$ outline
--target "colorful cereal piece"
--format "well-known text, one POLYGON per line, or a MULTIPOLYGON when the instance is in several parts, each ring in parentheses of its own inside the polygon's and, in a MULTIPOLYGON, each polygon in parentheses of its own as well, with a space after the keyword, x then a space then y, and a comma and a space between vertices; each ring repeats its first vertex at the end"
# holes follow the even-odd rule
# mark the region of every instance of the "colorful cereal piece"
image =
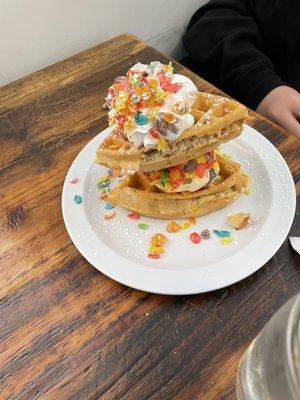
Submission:
POLYGON ((162 256, 160 254, 156 253, 148 253, 148 258, 153 259, 158 259, 162 256))
POLYGON ((182 230, 187 229, 192 225, 188 222, 184 222, 186 223, 181 223, 180 226, 181 231, 182 230))
POLYGON ((199 244, 201 240, 201 236, 196 232, 192 232, 190 235, 190 240, 195 244, 199 244))
POLYGON ((77 178, 73 178, 70 182, 71 184, 75 184, 78 183, 79 179, 77 178))
POLYGON ((217 176, 217 174, 215 170, 211 168, 209 171, 210 175, 210 182, 212 182, 217 176))
POLYGON ((226 230, 213 230, 213 231, 218 237, 223 238, 229 237, 231 236, 231 232, 226 230))
POLYGON ((138 226, 138 228, 142 230, 146 230, 147 229, 149 225, 145 223, 139 223, 138 226))
POLYGON ((156 247, 161 247, 165 244, 167 239, 166 236, 161 233, 156 233, 158 234, 153 235, 150 240, 151 245, 158 246, 156 247))
POLYGON ((179 231, 180 230, 180 226, 177 222, 173 221, 171 221, 167 226, 167 231, 170 233, 174 233, 179 231))
POLYGON ((160 135, 158 131, 152 128, 149 130, 150 135, 154 138, 157 138, 158 139, 160 135))
POLYGON ((109 180, 105 180, 107 181, 99 182, 97 183, 98 189, 102 189, 108 187, 110 185, 110 181, 109 180))
POLYGON ((136 213, 136 212, 132 212, 128 214, 127 217, 133 220, 138 220, 140 218, 139 214, 136 213))
POLYGON ((176 121, 176 116, 172 113, 163 113, 163 116, 162 117, 165 122, 170 123, 174 123, 172 122, 176 121))
POLYGON ((196 218, 192 217, 194 218, 189 218, 188 222, 192 225, 196 225, 197 221, 196 222, 196 218))
POLYGON ((194 171, 197 165, 197 161, 195 160, 191 160, 184 166, 184 170, 187 172, 191 172, 194 171))
POLYGON ((206 229, 202 231, 201 234, 202 239, 206 240, 210 239, 210 233, 208 229, 206 229))
POLYGON ((220 244, 225 245, 227 245, 233 242, 234 240, 234 238, 232 237, 224 237, 219 240, 220 244))
POLYGON ((188 103, 187 103, 183 101, 178 101, 173 107, 173 109, 176 114, 183 115, 189 112, 189 107, 188 103))
POLYGON ((202 155, 197 158, 198 163, 203 164, 205 165, 207 162, 206 156, 204 155, 202 155))
MULTIPOLYGON (((141 98, 138 96, 134 94, 130 96, 130 100, 131 100, 133 104, 136 104, 140 102, 141 98)), ((134 84, 133 81, 132 83, 134 84)))
POLYGON ((174 189, 178 188, 184 179, 184 174, 182 170, 178 167, 174 166, 176 167, 171 167, 169 170, 169 174, 170 182, 171 184, 174 189))
POLYGON ((199 163, 196 167, 195 169, 195 173, 201 178, 203 178, 207 168, 207 165, 203 163, 199 163))
POLYGON ((108 181, 109 181, 109 177, 107 176, 102 176, 98 178, 98 182, 101 183, 108 181))
POLYGON ((115 205, 109 202, 106 202, 104 206, 104 207, 106 210, 110 210, 114 208, 115 206, 115 205))
POLYGON ((188 229, 192 224, 196 224, 196 219, 194 218, 195 219, 190 219, 189 222, 184 222, 179 224, 175 221, 172 221, 168 223, 167 227, 167 231, 170 233, 174 233, 179 231, 182 230, 188 229))
POLYGON ((150 253, 152 253, 163 254, 165 251, 163 246, 156 246, 151 244, 149 247, 149 249, 148 249, 150 253))
POLYGON ((140 80, 140 76, 137 74, 135 74, 131 76, 130 80, 133 85, 137 85, 138 84, 140 80))
POLYGON ((148 114, 148 119, 151 121, 155 120, 156 117, 158 112, 159 108, 155 107, 156 108, 151 109, 148 114))
POLYGON ((162 73, 158 73, 158 76, 161 88, 165 91, 172 93, 176 93, 181 89, 182 85, 181 83, 171 83, 172 78, 166 75, 161 72, 162 73))
POLYGON ((166 170, 162 170, 160 174, 160 178, 161 182, 164 186, 168 183, 170 176, 169 177, 169 172, 166 170))
POLYGON ((120 127, 123 127, 125 123, 127 120, 127 116, 121 113, 117 113, 115 117, 115 119, 117 123, 120 127))
POLYGON ((114 211, 110 211, 110 212, 105 213, 104 218, 105 220, 109 220, 111 219, 115 216, 115 212, 114 211))
POLYGON ((74 203, 77 204, 81 204, 82 202, 82 197, 79 195, 75 195, 73 198, 74 203))
POLYGON ((148 118, 144 115, 140 113, 139 113, 137 114, 136 114, 134 118, 135 118, 135 121, 138 126, 146 125, 148 122, 148 118))
POLYGON ((167 66, 167 72, 171 73, 172 75, 174 71, 174 69, 172 63, 172 61, 170 61, 167 66))
POLYGON ((150 242, 148 250, 148 257, 157 259, 159 258, 161 257, 159 256, 165 252, 164 245, 165 244, 167 239, 166 236, 161 233, 156 233, 158 234, 154 234, 150 239, 150 242))
POLYGON ((102 192, 99 196, 99 199, 104 200, 105 200, 107 195, 110 193, 111 189, 109 188, 104 188, 102 192))
POLYGON ((102 193, 103 193, 107 194, 111 192, 111 188, 110 187, 106 187, 102 189, 102 193))

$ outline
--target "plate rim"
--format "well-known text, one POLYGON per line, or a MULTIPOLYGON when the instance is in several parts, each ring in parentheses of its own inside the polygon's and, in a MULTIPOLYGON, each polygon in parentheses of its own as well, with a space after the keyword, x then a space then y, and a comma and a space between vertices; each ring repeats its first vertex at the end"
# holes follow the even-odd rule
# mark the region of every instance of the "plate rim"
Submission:
MULTIPOLYGON (((181 270, 155 270, 144 265, 129 260, 125 258, 120 254, 113 251, 94 232, 90 234, 97 237, 100 240, 103 247, 108 253, 117 258, 125 264, 130 263, 130 268, 135 267, 135 271, 141 278, 141 282, 137 283, 136 279, 128 281, 128 275, 124 271, 114 267, 111 270, 104 265, 99 265, 86 249, 89 246, 87 241, 83 238, 79 238, 74 229, 73 223, 70 220, 69 209, 70 199, 67 199, 70 185, 69 181, 72 176, 72 170, 76 168, 85 154, 91 148, 110 131, 110 128, 101 131, 84 146, 73 161, 67 173, 63 186, 61 201, 63 219, 68 233, 74 245, 88 262, 98 270, 110 278, 120 283, 129 287, 151 293, 167 295, 189 295, 208 292, 227 287, 240 281, 251 275, 264 266, 276 253, 286 238, 293 222, 295 213, 296 203, 296 196, 294 183, 292 175, 286 162, 281 154, 275 146, 266 138, 255 129, 245 124, 246 130, 256 137, 263 145, 269 147, 280 162, 289 180, 289 188, 293 194, 290 199, 292 207, 289 212, 284 231, 276 240, 276 245, 271 246, 271 249, 257 262, 255 266, 248 266, 248 269, 242 273, 236 278, 224 283, 224 278, 218 285, 216 282, 211 286, 205 289, 194 287, 189 289, 184 287, 181 289, 177 287, 173 288, 160 284, 157 288, 150 284, 151 288, 147 286, 147 278, 145 284, 145 279, 143 267, 148 271, 146 275, 153 274, 157 275, 158 281, 165 278, 170 280, 170 277, 175 276, 179 279, 185 278, 185 275, 192 272, 192 275, 198 274, 197 278, 201 280, 204 274, 200 271, 201 267, 197 268, 181 270)), ((80 215, 84 214, 84 207, 78 209, 80 215)), ((226 259, 230 259, 237 255, 241 250, 226 259)), ((220 262, 209 265, 208 267, 212 267, 220 262)))

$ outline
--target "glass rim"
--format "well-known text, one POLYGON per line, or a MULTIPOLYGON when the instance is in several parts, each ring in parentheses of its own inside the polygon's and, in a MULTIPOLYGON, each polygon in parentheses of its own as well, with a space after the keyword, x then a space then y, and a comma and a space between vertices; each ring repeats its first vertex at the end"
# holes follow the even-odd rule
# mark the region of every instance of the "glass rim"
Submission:
POLYGON ((286 347, 285 356, 285 366, 290 389, 294 398, 299 400, 300 396, 300 292, 295 297, 295 301, 294 301, 288 317, 286 332, 286 339, 285 343, 286 347))

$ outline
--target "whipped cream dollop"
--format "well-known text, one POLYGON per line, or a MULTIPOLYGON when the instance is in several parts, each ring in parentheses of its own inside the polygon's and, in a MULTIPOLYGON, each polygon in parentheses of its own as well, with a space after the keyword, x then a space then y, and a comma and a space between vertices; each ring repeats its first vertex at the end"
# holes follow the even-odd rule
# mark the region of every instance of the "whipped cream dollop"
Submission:
POLYGON ((197 88, 193 82, 187 77, 180 74, 173 74, 173 68, 171 64, 167 65, 162 64, 158 61, 154 61, 149 64, 135 64, 127 73, 125 77, 117 77, 114 84, 109 88, 109 92, 105 104, 111 110, 108 112, 110 123, 114 130, 133 143, 137 147, 143 146, 148 149, 154 148, 163 142, 168 141, 172 141, 178 139, 183 132, 193 126, 195 122, 193 116, 190 112, 190 107, 194 104, 197 88))
MULTIPOLYGON (((174 107, 177 103, 182 102, 187 103, 190 108, 195 100, 195 92, 197 92, 197 88, 193 82, 189 78, 179 74, 174 74, 172 81, 172 83, 179 83, 182 85, 180 90, 176 93, 171 93, 167 96, 165 104, 159 108, 158 112, 173 113, 178 120, 174 123, 178 129, 177 133, 173 133, 172 131, 167 129, 166 134, 162 137, 166 140, 172 141, 178 139, 183 132, 193 126, 195 122, 191 113, 180 115, 174 112, 174 107)), ((128 139, 133 142, 137 148, 143 144, 145 148, 153 148, 157 145, 159 138, 154 138, 150 133, 150 128, 155 129, 155 121, 149 121, 145 126, 137 126, 128 133, 128 139)))

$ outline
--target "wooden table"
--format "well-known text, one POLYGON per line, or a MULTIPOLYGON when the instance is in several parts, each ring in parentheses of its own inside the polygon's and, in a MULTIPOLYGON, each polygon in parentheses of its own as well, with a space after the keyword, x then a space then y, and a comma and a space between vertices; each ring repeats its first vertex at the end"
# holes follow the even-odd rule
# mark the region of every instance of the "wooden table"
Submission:
MULTIPOLYGON (((242 353, 270 317, 283 303, 297 292, 300 286, 299 259, 286 240, 274 257, 254 275, 228 288, 207 294, 179 297, 153 295, 128 288, 113 281, 103 275, 85 261, 71 242, 63 223, 61 211, 61 193, 64 178, 71 163, 82 147, 107 125, 106 113, 101 108, 105 94, 114 77, 122 74, 136 61, 147 62, 158 59, 167 63, 167 58, 137 38, 126 34, 115 38, 59 63, 8 85, 0 89, 1 172, 0 299, 0 399, 72 399, 188 400, 195 399, 235 399, 235 370, 242 353)), ((280 132, 276 126, 256 115, 253 125, 274 143, 285 158, 296 180, 299 179, 299 141, 280 132)), ((219 93, 217 89, 175 62, 176 71, 190 76, 201 90, 219 93)), ((299 214, 289 235, 300 235, 299 214)))

